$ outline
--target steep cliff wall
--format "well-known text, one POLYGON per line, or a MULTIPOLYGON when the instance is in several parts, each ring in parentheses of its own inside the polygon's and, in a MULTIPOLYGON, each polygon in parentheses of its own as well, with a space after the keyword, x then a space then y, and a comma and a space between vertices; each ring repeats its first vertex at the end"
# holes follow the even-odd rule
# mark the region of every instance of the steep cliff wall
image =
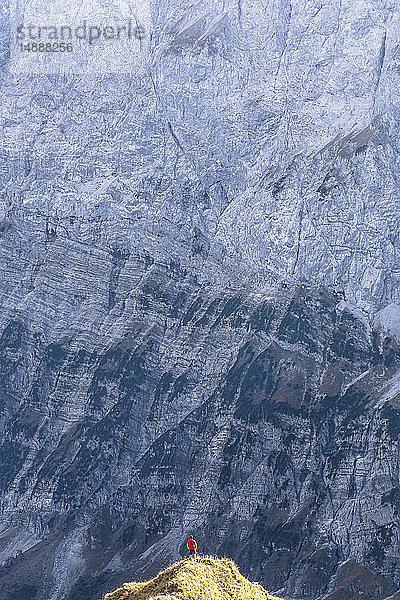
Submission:
POLYGON ((2 191, 0 231, 0 369, 1 429, 0 472, 2 525, 0 555, 3 560, 21 546, 25 552, 1 573, 0 592, 4 598, 50 600, 93 598, 126 580, 151 575, 180 553, 186 533, 195 533, 204 552, 232 555, 246 574, 289 599, 388 598, 399 588, 399 366, 400 354, 398 132, 399 10, 395 3, 355 2, 198 3, 189 9, 162 2, 154 11, 152 45, 146 71, 130 77, 106 74, 102 77, 13 76, 7 72, 7 48, 2 49, 2 191))

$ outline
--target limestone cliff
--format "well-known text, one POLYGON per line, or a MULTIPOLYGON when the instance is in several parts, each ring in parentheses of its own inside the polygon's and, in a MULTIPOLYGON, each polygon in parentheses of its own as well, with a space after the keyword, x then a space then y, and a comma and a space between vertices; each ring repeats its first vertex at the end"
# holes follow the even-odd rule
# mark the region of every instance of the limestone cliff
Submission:
MULTIPOLYGON (((102 77, 15 76, 8 72, 7 35, 1 37, 2 179, 0 226, 0 413, 1 559, 24 550, 1 574, 0 598, 47 600, 94 599, 126 580, 151 576, 183 552, 186 533, 196 534, 202 552, 233 557, 247 576, 290 600, 384 599, 393 596, 400 585, 399 558, 400 309, 399 268, 399 8, 395 2, 358 1, 201 2, 188 6, 162 0, 154 7, 151 47, 145 72, 130 77, 105 73, 102 77)), ((6 3, 0 10, 6 24, 6 3)))

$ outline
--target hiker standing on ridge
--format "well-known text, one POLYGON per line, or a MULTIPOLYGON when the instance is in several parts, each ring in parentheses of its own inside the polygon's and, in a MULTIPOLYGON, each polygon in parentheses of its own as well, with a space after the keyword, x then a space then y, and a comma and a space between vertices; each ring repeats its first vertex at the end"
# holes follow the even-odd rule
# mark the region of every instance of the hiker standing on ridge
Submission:
POLYGON ((189 551, 189 555, 190 557, 192 556, 196 559, 197 543, 191 534, 187 543, 187 547, 189 551))

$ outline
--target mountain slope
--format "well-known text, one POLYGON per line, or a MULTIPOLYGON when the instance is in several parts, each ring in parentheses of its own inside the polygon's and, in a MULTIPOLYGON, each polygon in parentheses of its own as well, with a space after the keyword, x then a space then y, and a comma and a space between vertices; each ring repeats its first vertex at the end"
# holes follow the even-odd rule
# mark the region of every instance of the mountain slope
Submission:
POLYGON ((17 547, 27 550, 0 580, 0 591, 7 597, 19 582, 35 587, 36 598, 95 598, 121 581, 153 576, 166 562, 180 558, 186 533, 194 532, 202 550, 233 557, 244 573, 291 598, 317 598, 334 593, 346 585, 369 598, 372 580, 379 582, 379 599, 395 593, 399 576, 397 515, 399 511, 398 449, 399 429, 398 376, 400 365, 400 348, 397 340, 367 321, 330 289, 309 285, 250 290, 228 296, 200 288, 177 301, 183 283, 173 271, 153 269, 136 290, 136 308, 121 337, 102 350, 84 350, 76 337, 41 346, 23 319, 9 325, 1 338, 1 363, 9 397, 23 374, 32 381, 4 431, 1 452, 4 524, 8 528, 0 540, 5 558, 17 547), (85 414, 74 413, 80 397, 85 403, 85 414), (26 372, 23 360, 33 361, 26 372))
MULTIPOLYGON (((306 600, 362 597, 383 600, 400 589, 399 464, 400 408, 400 332, 399 8, 395 2, 328 0, 305 3, 301 0, 193 2, 162 0, 154 4, 150 52, 144 73, 123 76, 106 71, 102 76, 15 76, 7 70, 7 1, 0 6, 1 103, 0 236, 0 559, 5 560, 20 548, 25 551, 1 572, 0 597, 36 600, 94 600, 123 581, 150 577, 183 555, 185 535, 193 531, 203 551, 233 557, 243 572, 291 599, 306 600)), ((46 12, 47 0, 32 2, 46 12)))
POLYGON ((151 581, 142 583, 125 583, 122 588, 106 595, 104 600, 204 600, 282 600, 269 594, 258 584, 251 583, 241 575, 234 562, 230 560, 207 557, 200 557, 196 560, 186 559, 167 568, 151 581))

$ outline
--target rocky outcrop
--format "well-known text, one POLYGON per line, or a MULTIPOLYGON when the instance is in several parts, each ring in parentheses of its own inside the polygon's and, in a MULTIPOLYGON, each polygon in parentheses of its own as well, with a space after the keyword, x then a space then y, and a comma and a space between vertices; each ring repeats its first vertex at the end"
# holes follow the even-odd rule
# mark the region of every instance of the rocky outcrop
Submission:
POLYGON ((134 582, 126 583, 122 587, 105 596, 105 600, 145 600, 157 597, 161 600, 168 600, 172 594, 179 600, 185 600, 190 597, 199 600, 207 600, 211 597, 225 596, 228 600, 235 600, 241 597, 247 600, 283 600, 275 596, 272 596, 257 583, 252 583, 243 577, 232 560, 197 556, 195 560, 188 558, 172 565, 149 581, 138 583, 134 582))

